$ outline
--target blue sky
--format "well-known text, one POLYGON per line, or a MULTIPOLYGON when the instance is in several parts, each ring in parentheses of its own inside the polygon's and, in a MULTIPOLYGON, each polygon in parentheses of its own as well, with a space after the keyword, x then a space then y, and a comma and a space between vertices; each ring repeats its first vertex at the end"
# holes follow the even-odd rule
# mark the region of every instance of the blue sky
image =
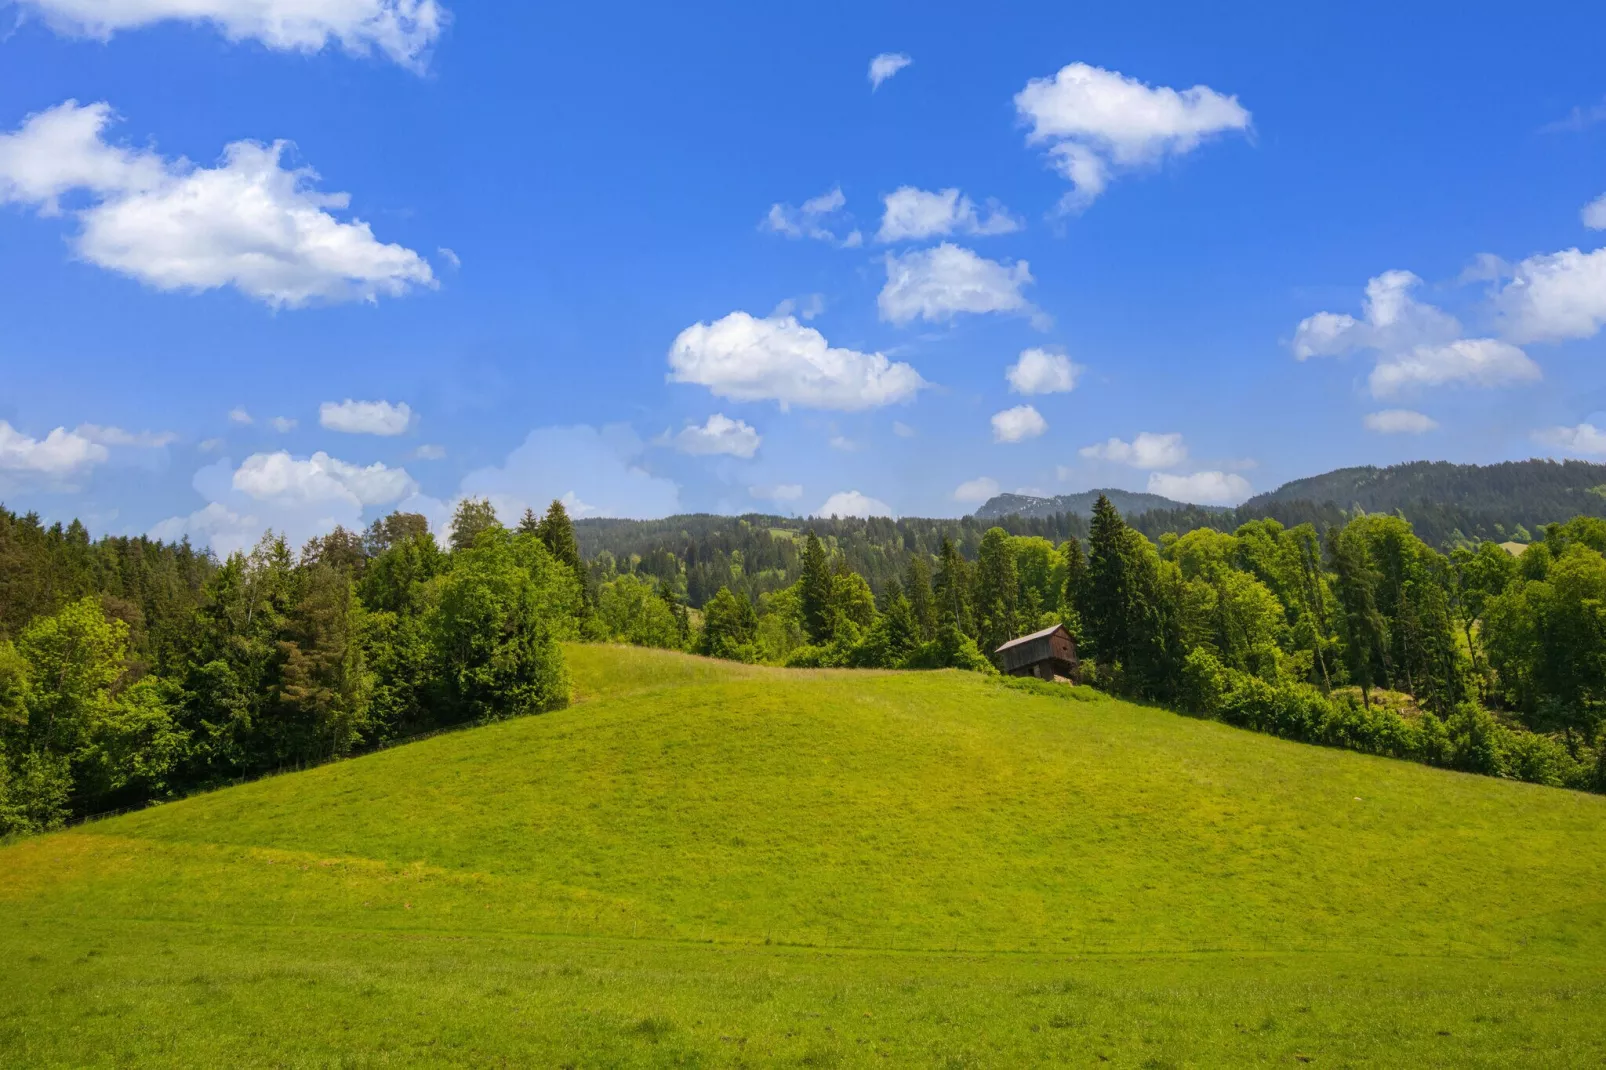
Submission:
POLYGON ((1227 16, 1195 6, 1019 5, 980 18, 972 5, 835 5, 788 14, 757 5, 553 7, 419 0, 279 0, 29 0, 6 7, 0 69, 0 501, 105 532, 185 535, 228 551, 272 525, 298 538, 405 506, 441 520, 463 494, 488 494, 508 514, 564 496, 581 515, 838 510, 957 516, 994 489, 1057 493, 1113 485, 1220 503, 1343 464, 1606 455, 1606 251, 1606 71, 1598 62, 1606 10, 1583 3, 1530 15, 1504 5, 1328 4, 1227 16))

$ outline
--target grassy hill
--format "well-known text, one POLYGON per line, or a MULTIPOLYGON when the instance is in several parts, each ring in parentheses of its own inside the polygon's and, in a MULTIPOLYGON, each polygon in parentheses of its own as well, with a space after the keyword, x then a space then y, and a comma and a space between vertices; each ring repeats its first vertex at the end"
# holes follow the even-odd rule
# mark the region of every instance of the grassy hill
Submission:
POLYGON ((1606 1051, 1606 798, 1468 776, 1277 740, 1077 691, 1056 698, 1023 693, 975 675, 766 670, 643 650, 580 646, 570 654, 581 702, 562 712, 455 733, 341 763, 257 782, 0 849, 0 1061, 10 1065, 593 1065, 1014 1066, 1052 1060, 1079 1065, 1600 1066, 1606 1051))

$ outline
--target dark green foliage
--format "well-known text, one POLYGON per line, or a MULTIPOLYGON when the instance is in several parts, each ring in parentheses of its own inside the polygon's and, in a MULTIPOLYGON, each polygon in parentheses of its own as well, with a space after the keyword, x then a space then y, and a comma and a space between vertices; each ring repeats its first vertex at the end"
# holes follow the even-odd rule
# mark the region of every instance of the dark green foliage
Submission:
POLYGON ((978 647, 990 656, 999 646, 1020 634, 1019 624, 1020 578, 1017 568, 1015 549, 1008 534, 1001 528, 992 528, 983 536, 975 572, 974 597, 978 647))
POLYGON ((458 505, 453 516, 451 528, 451 549, 455 551, 466 549, 473 546, 481 533, 501 526, 494 509, 488 499, 465 498, 458 505))
POLYGON ((971 569, 953 542, 944 538, 941 544, 933 585, 935 612, 938 628, 949 627, 964 635, 974 638, 974 621, 971 585, 971 569))
POLYGON ((831 611, 832 595, 832 577, 823 547, 817 536, 811 530, 806 537, 800 563, 799 591, 804 622, 811 643, 818 644, 830 641, 834 630, 831 611))
POLYGON ((578 606, 578 582, 569 569, 554 559, 536 536, 489 532, 477 538, 472 548, 454 552, 453 568, 442 577, 438 600, 426 622, 440 670, 443 699, 450 721, 491 720, 554 709, 568 704, 570 686, 558 641, 572 636, 573 615, 578 606))
POLYGON ((735 595, 727 588, 722 588, 704 607, 704 625, 697 644, 697 652, 705 655, 740 661, 757 660, 754 645, 757 635, 757 616, 752 603, 744 597, 735 595))
POLYGON ((935 635, 937 619, 929 562, 923 554, 916 554, 911 556, 905 571, 903 583, 904 594, 909 601, 911 615, 920 641, 927 641, 935 635))
POLYGON ((584 577, 584 570, 573 524, 562 501, 552 500, 543 518, 535 525, 534 533, 555 559, 571 569, 577 577, 584 577))

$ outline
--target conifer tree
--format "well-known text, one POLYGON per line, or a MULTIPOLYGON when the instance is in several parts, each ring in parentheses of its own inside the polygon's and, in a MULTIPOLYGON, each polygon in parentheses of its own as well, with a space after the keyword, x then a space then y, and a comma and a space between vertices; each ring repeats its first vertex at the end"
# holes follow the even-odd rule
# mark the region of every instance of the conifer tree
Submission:
POLYGON ((1370 707, 1370 690, 1377 680, 1388 645, 1387 625, 1377 605, 1376 590, 1380 576, 1367 559, 1364 545, 1335 531, 1329 535, 1329 561, 1335 577, 1334 590, 1341 608, 1346 662, 1352 681, 1361 687, 1364 705, 1370 707))
MULTIPOLYGON (((561 500, 552 500, 545 515, 534 527, 534 531, 555 559, 563 563, 573 570, 577 578, 584 578, 584 572, 578 543, 573 524, 561 500)), ((532 514, 527 509, 526 523, 532 514)), ((525 527, 521 521, 521 531, 525 527)))
POLYGON ((952 542, 945 537, 942 542, 933 588, 937 624, 939 628, 945 625, 954 627, 960 634, 974 638, 975 633, 971 597, 971 580, 969 567, 952 542))
POLYGON ((928 641, 934 637, 937 624, 930 568, 924 553, 915 553, 910 559, 906 569, 903 587, 905 597, 909 600, 911 614, 919 641, 928 641))
POLYGON ((984 653, 991 655, 999 646, 1015 637, 1018 627, 1018 600, 1019 582, 1015 558, 1009 535, 1001 528, 995 527, 988 530, 983 537, 978 556, 975 585, 975 609, 978 645, 984 653))
POLYGON ((832 635, 831 607, 833 588, 833 580, 823 547, 816 535, 811 531, 807 536, 801 560, 800 596, 805 626, 812 644, 828 643, 832 635))
POLYGON ((1128 622, 1133 609, 1133 563, 1127 548, 1127 526, 1106 496, 1101 495, 1095 504, 1090 529, 1086 582, 1082 585, 1082 596, 1078 609, 1089 634, 1087 638, 1098 661, 1104 664, 1112 664, 1124 660, 1128 652, 1128 622))
POLYGON ((1064 585, 1060 598, 1060 618, 1079 648, 1084 641, 1084 624, 1078 608, 1084 602, 1087 577, 1087 563, 1080 542, 1074 536, 1066 540, 1059 548, 1064 574, 1064 585))

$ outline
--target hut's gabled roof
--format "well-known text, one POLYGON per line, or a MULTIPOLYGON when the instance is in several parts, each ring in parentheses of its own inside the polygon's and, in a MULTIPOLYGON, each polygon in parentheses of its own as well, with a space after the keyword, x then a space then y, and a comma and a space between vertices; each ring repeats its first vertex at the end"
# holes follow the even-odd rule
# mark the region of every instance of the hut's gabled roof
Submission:
POLYGON ((1057 624, 1051 627, 1011 640, 998 647, 995 653, 1000 653, 1008 649, 1035 641, 1061 631, 1066 631, 1064 624, 1057 624))

